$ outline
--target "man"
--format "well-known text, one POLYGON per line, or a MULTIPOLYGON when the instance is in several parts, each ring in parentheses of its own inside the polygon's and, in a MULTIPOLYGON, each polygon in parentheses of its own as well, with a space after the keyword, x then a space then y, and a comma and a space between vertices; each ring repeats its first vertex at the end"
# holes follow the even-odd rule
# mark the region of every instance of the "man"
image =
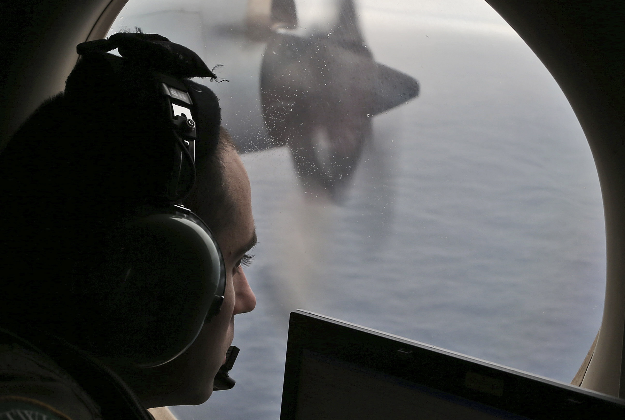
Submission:
POLYGON ((2 253, 0 291, 3 301, 0 320, 0 418, 36 413, 53 418, 151 418, 144 408, 203 403, 217 386, 215 379, 233 339, 233 316, 253 310, 256 302, 242 267, 252 259, 248 252, 256 243, 249 178, 229 136, 221 127, 218 100, 208 88, 188 80, 192 77, 210 77, 212 73, 196 54, 160 36, 140 34, 119 34, 106 40, 79 45, 81 58, 67 81, 65 92, 45 102, 23 125, 0 156, 0 244, 2 253), (105 53, 117 47, 122 58, 105 53), (221 261, 214 255, 215 242, 223 257, 221 261))

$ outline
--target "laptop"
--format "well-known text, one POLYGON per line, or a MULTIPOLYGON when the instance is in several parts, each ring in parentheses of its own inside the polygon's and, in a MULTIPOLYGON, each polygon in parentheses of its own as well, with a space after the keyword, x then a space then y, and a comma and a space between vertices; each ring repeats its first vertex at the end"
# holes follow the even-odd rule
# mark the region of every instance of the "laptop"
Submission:
POLYGON ((403 338, 306 311, 295 311, 290 318, 281 412, 281 420, 393 420, 416 419, 435 420, 546 419, 625 419, 625 400, 620 399, 539 377, 403 338))

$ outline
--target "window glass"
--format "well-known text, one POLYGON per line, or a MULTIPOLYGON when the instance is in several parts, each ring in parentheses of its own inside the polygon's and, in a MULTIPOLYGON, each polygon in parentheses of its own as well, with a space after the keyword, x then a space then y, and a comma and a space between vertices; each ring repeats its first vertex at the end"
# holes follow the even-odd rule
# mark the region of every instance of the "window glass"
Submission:
POLYGON ((231 374, 238 382, 232 391, 215 393, 207 405, 174 409, 182 418, 241 419, 278 419, 289 312, 299 307, 566 382, 574 377, 600 326, 605 288, 605 241, 603 211, 595 166, 587 143, 573 111, 553 78, 519 36, 484 1, 435 0, 381 2, 372 0, 230 1, 175 1, 131 0, 113 25, 110 33, 125 29, 159 33, 196 51, 218 75, 218 81, 203 81, 220 96, 224 123, 239 145, 251 179, 254 211, 259 239, 254 262, 246 271, 259 301, 254 313, 237 317, 234 343, 243 349, 231 374))

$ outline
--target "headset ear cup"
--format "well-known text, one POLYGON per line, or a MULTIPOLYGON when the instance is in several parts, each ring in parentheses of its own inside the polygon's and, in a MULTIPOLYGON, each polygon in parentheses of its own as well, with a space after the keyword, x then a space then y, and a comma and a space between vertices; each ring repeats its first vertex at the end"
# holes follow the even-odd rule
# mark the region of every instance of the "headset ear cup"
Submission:
POLYGON ((89 295, 88 301, 93 305, 92 318, 84 334, 88 347, 100 356, 126 359, 135 365, 143 367, 156 366, 167 362, 178 356, 191 345, 199 333, 207 316, 215 306, 220 304, 223 293, 223 261, 218 246, 207 229, 185 215, 157 213, 130 221, 123 230, 112 235, 104 267, 90 279, 89 283, 98 285, 89 295))

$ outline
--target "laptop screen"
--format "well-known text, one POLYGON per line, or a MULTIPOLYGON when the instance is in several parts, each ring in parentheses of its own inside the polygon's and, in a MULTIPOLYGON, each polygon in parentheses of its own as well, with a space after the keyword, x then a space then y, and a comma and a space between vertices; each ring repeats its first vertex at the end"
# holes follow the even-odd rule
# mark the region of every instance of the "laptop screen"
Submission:
POLYGON ((480 361, 422 344, 319 315, 300 311, 291 314, 282 406, 281 420, 322 420, 451 419, 488 420, 493 419, 564 419, 593 417, 606 418, 625 418, 625 407, 623 401, 480 361))
POLYGON ((413 420, 417 412, 422 419, 465 419, 469 420, 512 419, 524 419, 524 418, 446 393, 438 392, 430 388, 419 386, 414 383, 332 358, 304 350, 296 415, 297 420, 339 419, 344 420, 358 419, 379 420, 413 420))

